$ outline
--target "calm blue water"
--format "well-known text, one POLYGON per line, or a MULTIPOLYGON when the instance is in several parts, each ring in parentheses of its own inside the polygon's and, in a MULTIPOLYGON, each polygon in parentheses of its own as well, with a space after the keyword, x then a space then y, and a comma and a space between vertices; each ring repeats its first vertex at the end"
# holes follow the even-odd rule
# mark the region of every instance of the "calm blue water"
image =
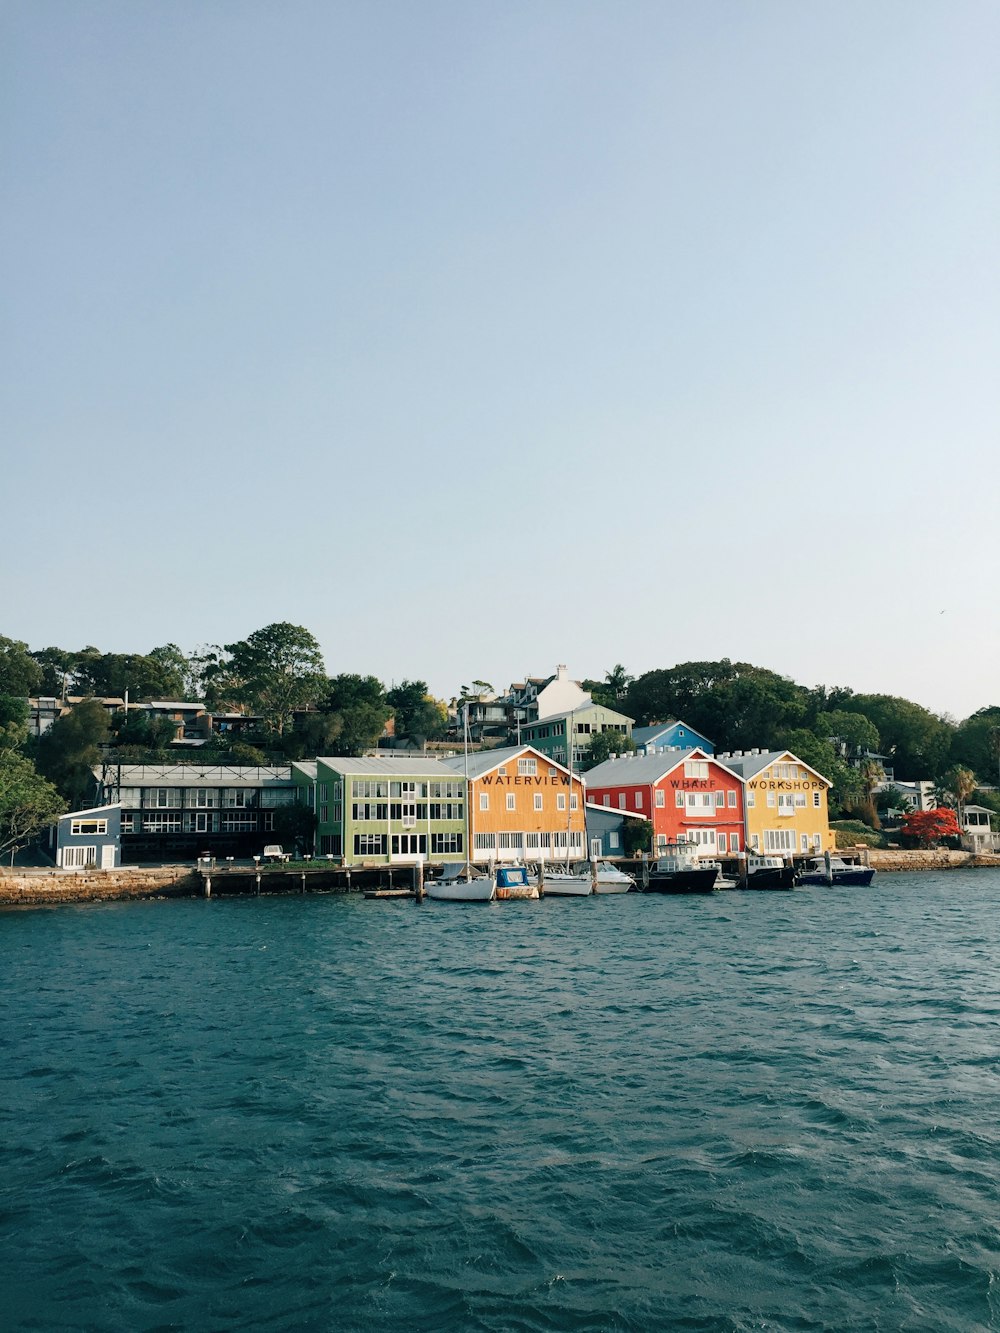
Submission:
POLYGON ((719 894, 709 898, 618 897, 472 906, 317 897, 104 905, 0 912, 0 1329, 971 1330, 1000 1326, 1000 872, 982 871, 880 877, 872 891, 811 889, 789 894, 719 894))

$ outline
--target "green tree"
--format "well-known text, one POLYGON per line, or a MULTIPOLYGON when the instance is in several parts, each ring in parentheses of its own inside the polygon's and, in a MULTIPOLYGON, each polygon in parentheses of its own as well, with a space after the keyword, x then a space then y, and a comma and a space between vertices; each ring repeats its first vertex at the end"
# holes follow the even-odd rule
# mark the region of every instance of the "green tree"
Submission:
POLYGON ((192 660, 173 642, 151 649, 148 655, 149 660, 159 665, 164 673, 164 682, 171 687, 158 697, 169 700, 192 701, 197 700, 200 680, 192 660))
POLYGON ((67 808, 55 787, 39 775, 30 760, 23 756, 9 751, 0 752, 0 852, 13 854, 25 846, 44 829, 53 823, 67 808))
POLYGON ((829 795, 830 817, 834 818, 844 808, 854 809, 863 795, 860 775, 857 769, 850 766, 840 754, 830 740, 806 728, 798 728, 779 731, 776 748, 790 751, 832 783, 829 795))
POLYGON ((617 664, 606 673, 605 684, 608 690, 616 701, 620 701, 635 678, 630 675, 622 664, 617 664))
POLYGON ((56 720, 39 740, 37 764, 40 773, 55 785, 60 794, 75 807, 86 805, 93 799, 96 780, 93 770, 101 761, 103 746, 107 745, 110 735, 110 722, 105 708, 96 699, 87 699, 56 720))
POLYGON ((425 682, 405 680, 385 693, 386 700, 392 709, 396 719, 396 735, 418 743, 443 737, 447 730, 447 708, 430 695, 425 682))
POLYGON ((288 760, 296 760, 342 754, 339 741, 344 729, 343 720, 339 714, 319 711, 297 714, 290 730, 286 731, 282 740, 282 747, 288 760))
POLYGON ((143 762, 162 755, 168 751, 177 733, 177 726, 171 719, 156 716, 143 709, 130 709, 127 714, 123 709, 113 713, 110 722, 112 743, 116 747, 127 747, 144 751, 146 760, 133 760, 133 762, 143 762))
POLYGON ((844 710, 862 713, 878 730, 881 751, 891 759, 895 777, 905 782, 940 777, 947 763, 955 730, 954 725, 917 704, 896 696, 873 694, 852 696, 840 704, 844 710))
POLYGON ((340 729, 336 736, 336 753, 346 757, 359 757, 376 745, 392 713, 383 685, 376 677, 345 673, 329 679, 326 693, 319 705, 320 711, 339 720, 340 729))
POLYGON ((0 636, 0 694, 18 697, 28 697, 36 694, 43 678, 42 670, 35 658, 31 654, 26 643, 0 636))
POLYGON ((634 857, 640 852, 650 853, 651 849, 654 830, 651 822, 644 819, 625 818, 622 825, 623 852, 626 857, 634 857))
POLYGON ((0 695, 0 752, 15 752, 23 750, 28 740, 29 728, 29 710, 26 698, 4 695, 0 695))
POLYGON ((50 647, 31 653, 42 670, 42 678, 38 688, 40 694, 47 697, 63 698, 74 691, 73 673, 76 661, 76 654, 56 647, 50 647))
POLYGON ((992 706, 981 709, 959 724, 953 736, 950 754, 951 761, 973 770, 981 780, 994 784, 1000 780, 1000 707, 992 706))
POLYGON ((681 719, 712 740, 720 750, 755 747, 772 748, 780 730, 804 726, 810 707, 810 691, 777 673, 748 664, 723 659, 717 662, 688 662, 667 670, 655 670, 637 678, 629 687, 620 708, 646 725, 681 719))
POLYGON ((976 789, 977 785, 975 775, 970 769, 960 765, 954 765, 943 775, 942 784, 949 797, 953 799, 956 807, 960 826, 963 822, 963 813, 964 807, 976 789))
POLYGON ((292 845, 301 852, 312 851, 317 821, 314 811, 306 805, 297 804, 275 808, 273 824, 273 838, 288 850, 292 845))
POLYGON ((277 622, 256 631, 245 640, 223 646, 225 656, 216 653, 205 669, 205 678, 212 684, 214 694, 261 715, 265 726, 282 736, 294 712, 312 706, 322 695, 327 684, 319 644, 307 629, 285 622, 277 622))
POLYGON ((127 691, 130 702, 147 702, 158 699, 171 699, 182 692, 183 686, 173 666, 150 655, 89 652, 79 658, 75 673, 75 687, 78 692, 102 698, 124 698, 127 691))
POLYGON ((881 744, 878 730, 870 720, 862 713, 842 710, 833 710, 819 714, 812 729, 818 734, 842 745, 846 754, 850 756, 860 756, 867 752, 878 752, 881 744))
POLYGON ((594 735, 582 759, 582 767, 588 770, 609 759, 612 754, 635 753, 636 745, 633 739, 624 733, 607 730, 594 735))

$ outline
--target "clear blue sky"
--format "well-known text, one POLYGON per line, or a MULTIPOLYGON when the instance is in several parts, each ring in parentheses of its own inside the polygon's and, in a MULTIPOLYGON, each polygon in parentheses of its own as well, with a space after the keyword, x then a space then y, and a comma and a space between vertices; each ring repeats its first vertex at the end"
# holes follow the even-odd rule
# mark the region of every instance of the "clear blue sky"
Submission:
POLYGON ((476 676, 498 685, 566 663, 575 677, 730 656, 799 680, 899 694, 960 718, 1000 699, 997 422, 1000 414, 1000 6, 993 0, 490 3, 21 0, 0 10, 3 513, 0 632, 42 646, 130 651, 232 641, 276 619, 305 624, 322 643, 328 670, 425 679, 442 696, 476 676))

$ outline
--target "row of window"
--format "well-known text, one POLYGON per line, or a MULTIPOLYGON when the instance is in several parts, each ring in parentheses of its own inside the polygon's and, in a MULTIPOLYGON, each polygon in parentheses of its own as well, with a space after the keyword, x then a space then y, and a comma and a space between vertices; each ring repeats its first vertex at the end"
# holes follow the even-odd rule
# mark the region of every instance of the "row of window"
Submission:
POLYGON ((225 832, 274 831, 274 811, 253 812, 242 810, 218 812, 210 811, 196 812, 164 811, 148 812, 122 812, 121 834, 146 833, 210 833, 225 832))
MULTIPOLYGON (((792 814, 796 808, 804 808, 808 805, 807 792, 776 792, 769 789, 766 793, 766 803, 769 808, 777 808, 781 814, 792 814)), ((812 807, 818 809, 822 804, 822 792, 815 789, 812 793, 812 807)), ((748 808, 756 808, 756 793, 749 789, 746 793, 746 803, 748 808)))
POLYGON ((496 850, 541 851, 567 849, 581 851, 584 845, 584 833, 580 829, 569 832, 519 832, 477 833, 474 837, 475 850, 488 852, 496 850))
MULTIPOLYGON (((505 797, 505 807, 507 811, 517 812, 517 792, 506 792, 505 797)), ((490 793, 480 791, 479 800, 479 808, 482 813, 490 810, 490 793)), ((533 807, 535 811, 542 811, 544 807, 544 794, 536 791, 533 795, 533 807)), ((566 793, 560 792, 556 794, 556 810, 561 811, 567 810, 566 799, 566 793)), ((578 796, 575 792, 570 795, 570 810, 579 809, 578 796)))
MULTIPOLYGON (((390 781, 386 779, 353 779, 350 784, 352 798, 359 800, 383 799, 387 798, 406 799, 429 798, 446 800, 464 797, 465 784, 463 780, 427 782, 405 781, 390 781)), ((321 793, 322 800, 326 793, 321 793)))
MULTIPOLYGON (((764 830, 764 852, 796 852, 796 833, 792 829, 764 830)), ((810 851, 810 835, 803 833, 799 835, 798 844, 800 852, 806 853, 810 851)), ((811 839, 812 851, 822 851, 822 836, 816 832, 811 839)), ((754 850, 760 850, 760 836, 754 833, 751 838, 751 845, 754 850)))
POLYGON ((122 806, 130 808, 161 809, 175 809, 179 808, 202 809, 260 807, 267 808, 289 806, 297 803, 299 794, 295 788, 222 788, 155 788, 123 788, 120 794, 122 806))
MULTIPOLYGON (((464 803, 458 802, 353 802, 352 807, 352 821, 357 822, 384 822, 388 819, 398 822, 424 822, 428 820, 453 822, 464 820, 464 803)), ((320 822, 327 822, 322 814, 320 822)))
MULTIPOLYGON (((355 834, 354 839, 354 856, 381 857, 390 854, 394 856, 427 856, 428 838, 426 834, 355 834)), ((431 856, 463 854, 464 839, 461 833, 430 834, 431 856)), ((332 837, 322 839, 321 850, 326 854, 339 855, 340 838, 332 837)))

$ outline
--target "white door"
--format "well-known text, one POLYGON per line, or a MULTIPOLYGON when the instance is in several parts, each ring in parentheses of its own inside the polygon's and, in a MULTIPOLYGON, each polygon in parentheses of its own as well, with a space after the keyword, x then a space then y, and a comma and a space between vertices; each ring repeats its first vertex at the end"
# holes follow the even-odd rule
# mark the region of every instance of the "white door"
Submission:
POLYGON ((113 845, 107 844, 101 846, 101 869, 112 869, 115 865, 115 849, 113 845))

